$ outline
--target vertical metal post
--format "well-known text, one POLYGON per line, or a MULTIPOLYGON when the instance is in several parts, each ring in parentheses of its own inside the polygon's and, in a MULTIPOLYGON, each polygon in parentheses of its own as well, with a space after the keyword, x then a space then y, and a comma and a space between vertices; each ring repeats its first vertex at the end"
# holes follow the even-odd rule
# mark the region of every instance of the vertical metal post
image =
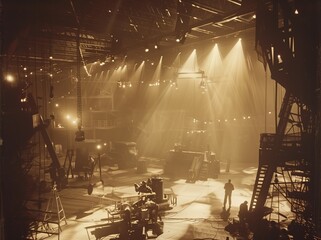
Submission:
MULTIPOLYGON (((315 219, 316 231, 319 238, 321 235, 321 208, 320 204, 321 198, 321 179, 320 175, 321 171, 321 94, 320 90, 321 84, 321 49, 319 44, 318 48, 316 67, 316 89, 319 89, 316 92, 316 108, 315 123, 316 127, 315 138, 315 153, 314 166, 314 170, 313 174, 315 178, 315 194, 312 198, 315 199, 314 205, 315 219)), ((321 11, 321 5, 320 1, 315 1, 316 3, 315 9, 318 9, 316 15, 316 22, 321 20, 321 15, 320 17, 321 11)), ((319 30, 317 36, 318 40, 320 45, 321 33, 319 30)))
MULTIPOLYGON (((2 171, 3 166, 2 165, 3 157, 1 157, 0 160, 0 240, 5 240, 4 218, 3 195, 3 185, 2 180, 3 176, 2 171)), ((3 143, 2 134, 2 115, 0 118, 0 156, 4 156, 2 154, 3 143)), ((0 105, 1 115, 2 113, 2 91, 3 87, 1 86, 3 82, 1 79, 0 84, 0 105)), ((4 64, 3 57, 1 57, 0 68, 0 76, 3 76, 3 70, 4 64)), ((1 54, 3 54, 3 44, 2 46, 3 39, 3 35, 4 34, 0 34, 2 36, 0 39, 0 46, 1 54)), ((0 20, 2 24, 3 22, 2 7, 1 9, 0 7, 0 20)), ((1 33, 2 33, 2 29, 0 29, 1 33)))
POLYGON ((82 104, 81 85, 81 74, 80 72, 81 68, 80 41, 80 28, 78 25, 77 34, 77 42, 76 46, 77 50, 77 114, 78 126, 78 130, 80 131, 82 127, 82 104))

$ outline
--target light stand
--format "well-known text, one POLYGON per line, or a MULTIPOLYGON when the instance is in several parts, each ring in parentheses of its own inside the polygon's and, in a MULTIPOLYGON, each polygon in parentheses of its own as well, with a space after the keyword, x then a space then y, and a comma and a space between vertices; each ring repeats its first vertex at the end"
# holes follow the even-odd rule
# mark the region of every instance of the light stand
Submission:
MULTIPOLYGON (((97 147, 96 147, 98 151, 98 165, 99 169, 100 181, 96 182, 95 184, 89 183, 87 190, 88 195, 91 195, 94 189, 94 188, 101 187, 101 185, 103 190, 104 186, 104 183, 102 179, 101 162, 101 145, 97 145, 97 147)), ((92 174, 90 178, 90 182, 91 181, 92 175, 94 174, 92 174)))

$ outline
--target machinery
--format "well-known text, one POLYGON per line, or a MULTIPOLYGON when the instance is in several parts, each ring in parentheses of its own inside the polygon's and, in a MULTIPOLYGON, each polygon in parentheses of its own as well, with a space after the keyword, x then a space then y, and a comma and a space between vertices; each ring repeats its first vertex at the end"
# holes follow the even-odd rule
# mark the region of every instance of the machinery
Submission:
POLYGON ((96 239, 103 239, 101 238, 111 235, 115 234, 119 235, 113 239, 132 240, 138 240, 147 239, 151 235, 155 237, 161 235, 163 232, 163 223, 159 214, 158 213, 158 205, 151 198, 154 194, 143 194, 138 201, 132 204, 124 203, 120 203, 117 207, 112 213, 113 217, 118 214, 119 219, 114 221, 114 220, 105 224, 99 225, 94 226, 95 229, 90 233, 95 236, 96 239))
POLYGON ((117 164, 120 169, 123 169, 136 167, 138 159, 138 153, 135 142, 118 141, 116 142, 112 142, 110 151, 107 154, 108 159, 109 163, 113 164, 117 164))
POLYGON ((186 180, 190 182, 194 182, 197 180, 207 180, 208 177, 213 178, 217 178, 220 172, 220 162, 216 158, 215 153, 209 151, 203 152, 196 152, 178 149, 174 149, 170 151, 164 167, 164 173, 176 177, 184 177, 188 179, 186 180))
POLYGON ((86 227, 87 233, 89 231, 91 235, 94 235, 96 239, 101 239, 107 236, 114 235, 118 235, 113 239, 130 240, 140 240, 147 239, 151 237, 155 238, 163 233, 163 226, 164 224, 161 218, 160 212, 163 208, 164 204, 166 205, 167 200, 163 198, 163 184, 162 178, 155 177, 134 185, 135 189, 138 193, 138 200, 132 203, 122 202, 116 205, 115 209, 109 212, 110 217, 108 223, 86 227))

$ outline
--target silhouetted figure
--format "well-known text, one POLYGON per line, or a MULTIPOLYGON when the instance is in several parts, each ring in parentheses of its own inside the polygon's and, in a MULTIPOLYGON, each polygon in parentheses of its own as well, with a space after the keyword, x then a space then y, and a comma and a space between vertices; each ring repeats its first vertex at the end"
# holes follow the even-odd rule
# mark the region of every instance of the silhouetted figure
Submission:
POLYGON ((227 201, 228 199, 229 207, 230 209, 231 207, 231 199, 232 191, 234 190, 234 186, 231 182, 231 179, 229 179, 227 183, 225 183, 224 187, 225 191, 224 202, 224 208, 225 210, 227 201))
POLYGON ((268 220, 264 219, 262 219, 256 223, 256 226, 254 231, 253 240, 267 240, 268 238, 269 228, 270 228, 268 220))
POLYGON ((294 220, 292 220, 290 224, 289 223, 288 228, 289 234, 293 236, 293 240, 300 240, 304 239, 305 231, 304 227, 299 223, 294 220))
POLYGON ((277 184, 279 183, 278 176, 276 173, 275 176, 274 183, 277 184))
POLYGON ((240 223, 242 223, 246 222, 248 215, 248 203, 249 202, 245 201, 244 202, 240 204, 239 212, 238 216, 239 216, 240 223))
POLYGON ((269 235, 268 239, 271 240, 279 239, 280 233, 280 229, 278 223, 275 221, 271 221, 270 224, 269 234, 267 235, 269 235))
POLYGON ((146 182, 147 181, 142 181, 141 184, 142 185, 134 184, 135 188, 136 191, 140 193, 151 193, 153 192, 151 188, 151 187, 148 186, 146 182))

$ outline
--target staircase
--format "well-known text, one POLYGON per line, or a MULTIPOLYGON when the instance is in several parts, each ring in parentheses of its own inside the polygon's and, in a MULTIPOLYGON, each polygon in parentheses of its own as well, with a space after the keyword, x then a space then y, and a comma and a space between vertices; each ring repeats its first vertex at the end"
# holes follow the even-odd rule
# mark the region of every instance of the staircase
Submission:
MULTIPOLYGON (((261 134, 260 144, 258 169, 250 205, 250 210, 260 218, 264 213, 264 206, 269 195, 269 191, 272 181, 274 173, 280 172, 283 177, 283 181, 277 186, 280 194, 290 202, 294 211, 301 212, 307 207, 306 197, 309 193, 308 184, 310 181, 311 173, 307 171, 307 176, 297 176, 300 171, 290 170, 286 169, 288 163, 294 164, 297 170, 299 161, 309 163, 314 157, 305 154, 301 143, 309 144, 311 140, 302 139, 302 134, 307 131, 313 131, 304 126, 307 125, 313 129, 312 121, 304 118, 303 110, 307 110, 307 116, 313 119, 310 106, 313 100, 311 94, 316 89, 313 89, 313 76, 314 70, 308 59, 313 59, 313 46, 315 46, 314 40, 306 35, 307 29, 303 23, 307 16, 307 12, 308 5, 303 4, 299 6, 295 5, 293 1, 284 0, 277 0, 275 1, 259 1, 257 8, 257 20, 256 33, 257 51, 261 56, 264 63, 268 65, 271 72, 271 77, 279 84, 286 89, 286 91, 279 114, 279 120, 275 134, 261 134), (286 141, 294 135, 298 135, 300 145, 296 142, 286 141), (297 10, 300 14, 296 14, 293 9, 297 10)), ((313 153, 313 148, 308 150, 313 153)))
POLYGON ((250 205, 250 210, 254 210, 255 209, 257 205, 258 199, 262 190, 265 186, 263 186, 264 180, 269 166, 265 164, 260 164, 258 170, 256 179, 254 187, 254 190, 252 195, 252 199, 250 205))
POLYGON ((194 183, 198 180, 206 181, 208 179, 209 173, 209 164, 210 164, 207 160, 203 159, 200 157, 194 157, 191 166, 189 170, 188 178, 187 178, 186 182, 193 183, 194 183))
POLYGON ((280 159, 280 150, 282 145, 282 141, 284 137, 287 124, 290 115, 293 102, 293 97, 287 92, 286 92, 280 112, 279 118, 279 123, 277 127, 277 134, 261 134, 259 156, 259 164, 255 182, 252 196, 250 204, 249 210, 258 214, 258 217, 262 217, 264 207, 266 200, 268 196, 270 185, 275 172, 278 166, 282 164, 282 159, 280 159))
POLYGON ((197 178, 200 180, 205 181, 207 181, 209 173, 209 163, 206 161, 202 161, 198 176, 197 178))

